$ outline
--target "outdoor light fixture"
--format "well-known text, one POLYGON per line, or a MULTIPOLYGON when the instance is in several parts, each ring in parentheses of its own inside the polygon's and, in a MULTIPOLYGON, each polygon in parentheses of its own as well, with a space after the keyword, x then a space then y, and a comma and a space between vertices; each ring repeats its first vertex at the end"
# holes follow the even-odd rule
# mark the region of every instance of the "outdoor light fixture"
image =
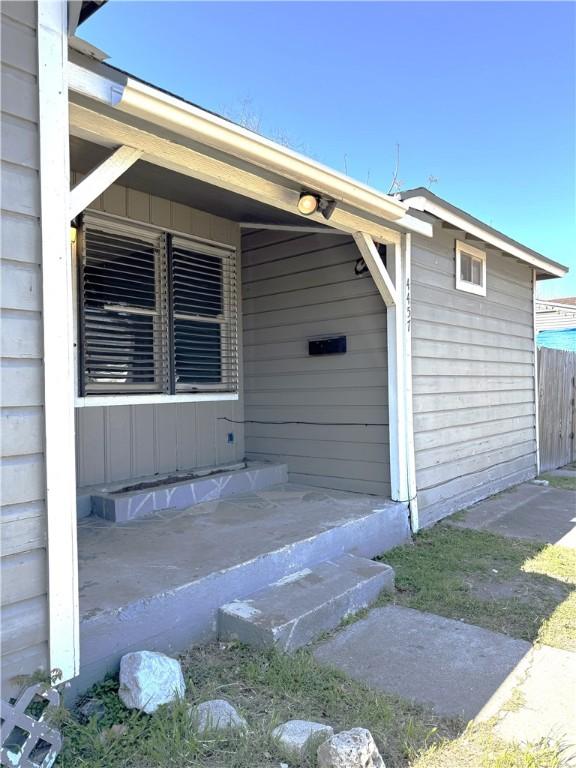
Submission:
POLYGON ((324 218, 328 220, 331 216, 336 206, 336 201, 332 199, 325 198, 321 198, 319 201, 318 207, 324 218))
POLYGON ((300 197, 298 203, 298 211, 302 214, 307 216, 313 214, 318 210, 320 203, 320 199, 316 196, 312 194, 308 193, 303 193, 300 197))
POLYGON ((302 214, 308 216, 318 211, 322 214, 325 219, 329 219, 331 216, 336 206, 336 201, 332 199, 316 195, 308 192, 301 193, 298 203, 298 211, 302 214))

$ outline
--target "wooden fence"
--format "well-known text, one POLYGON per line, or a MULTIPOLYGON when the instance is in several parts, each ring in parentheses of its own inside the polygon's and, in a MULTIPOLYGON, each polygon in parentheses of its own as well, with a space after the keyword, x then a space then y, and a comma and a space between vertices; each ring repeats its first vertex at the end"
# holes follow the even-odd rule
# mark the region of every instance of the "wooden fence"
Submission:
POLYGON ((539 424, 540 465, 542 471, 554 469, 576 461, 576 353, 542 347, 538 351, 539 424))

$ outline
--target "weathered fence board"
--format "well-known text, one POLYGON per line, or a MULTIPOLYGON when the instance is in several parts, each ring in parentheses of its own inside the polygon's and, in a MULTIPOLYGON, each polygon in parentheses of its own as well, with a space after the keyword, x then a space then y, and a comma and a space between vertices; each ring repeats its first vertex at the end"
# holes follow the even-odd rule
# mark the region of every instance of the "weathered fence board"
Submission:
POLYGON ((563 466, 576 460, 576 353, 542 347, 538 351, 539 424, 540 465, 541 472, 563 466))

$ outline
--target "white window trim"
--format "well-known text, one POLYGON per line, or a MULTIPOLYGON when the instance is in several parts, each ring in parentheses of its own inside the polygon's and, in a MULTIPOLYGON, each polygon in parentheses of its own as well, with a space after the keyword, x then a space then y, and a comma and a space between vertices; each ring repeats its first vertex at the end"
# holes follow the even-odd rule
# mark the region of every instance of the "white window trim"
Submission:
POLYGON ((91 395, 83 397, 76 397, 74 405, 78 408, 101 406, 135 405, 150 404, 200 402, 229 401, 239 401, 239 393, 217 392, 203 392, 201 393, 181 393, 173 394, 157 393, 137 395, 132 394, 91 395))
MULTIPOLYGON (((78 312, 74 310, 74 389, 75 395, 74 404, 75 408, 122 406, 129 405, 150 405, 174 403, 188 403, 230 401, 239 401, 241 388, 240 354, 238 358, 238 390, 234 392, 223 392, 218 390, 199 392, 183 392, 172 394, 162 392, 138 394, 125 393, 119 394, 98 394, 79 396, 79 355, 78 340, 79 336, 78 319, 78 312)), ((130 232, 142 238, 142 229, 153 230, 162 233, 168 231, 175 237, 194 244, 201 252, 220 256, 224 254, 236 259, 238 272, 240 267, 238 250, 232 245, 199 237, 192 234, 166 228, 143 221, 87 209, 84 216, 92 223, 105 222, 108 227, 116 229, 122 233, 130 232)), ((71 248, 73 306, 78 307, 78 252, 75 239, 71 248)), ((241 305, 241 298, 238 294, 239 308, 241 305)))
POLYGON ((462 241, 456 240, 456 289, 477 295, 486 296, 486 268, 487 256, 486 252, 462 241), (461 279, 461 257, 462 253, 480 259, 482 264, 482 285, 478 285, 461 279))

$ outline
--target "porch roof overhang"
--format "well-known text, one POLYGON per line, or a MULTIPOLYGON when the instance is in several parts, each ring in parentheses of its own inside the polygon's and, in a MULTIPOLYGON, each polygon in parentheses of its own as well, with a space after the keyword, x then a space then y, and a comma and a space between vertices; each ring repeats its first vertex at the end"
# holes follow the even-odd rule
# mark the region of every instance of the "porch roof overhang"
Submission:
POLYGON ((432 215, 449 225, 464 232, 472 238, 476 238, 530 265, 535 269, 538 278, 552 278, 564 276, 568 271, 568 267, 551 260, 539 253, 525 246, 437 196, 423 187, 400 192, 401 199, 413 210, 432 215))
POLYGON ((236 124, 138 80, 112 67, 77 56, 69 63, 70 131, 73 136, 113 149, 124 146, 139 151, 139 160, 183 175, 287 213, 303 225, 315 224, 349 233, 365 232, 379 242, 399 242, 401 232, 416 232, 428 237, 433 236, 432 225, 422 217, 408 213, 408 205, 396 198, 379 192, 236 124), (304 191, 337 202, 332 214, 328 220, 319 212, 306 217, 298 212, 298 200, 304 191))

